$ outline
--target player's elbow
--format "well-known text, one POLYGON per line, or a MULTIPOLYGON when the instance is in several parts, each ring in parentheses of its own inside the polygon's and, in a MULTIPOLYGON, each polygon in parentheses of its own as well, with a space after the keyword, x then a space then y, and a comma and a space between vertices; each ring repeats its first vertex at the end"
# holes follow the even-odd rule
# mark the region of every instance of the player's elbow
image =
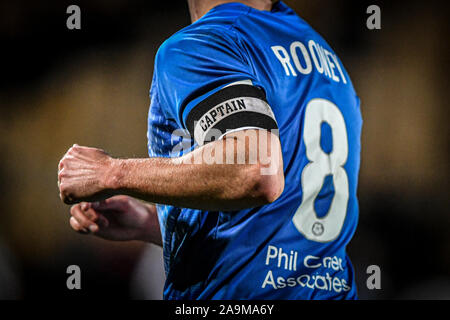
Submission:
POLYGON ((281 168, 269 168, 258 163, 259 164, 252 165, 248 170, 247 174, 248 188, 246 193, 248 198, 253 200, 258 205, 263 205, 272 203, 280 197, 284 189, 284 175, 281 168))
POLYGON ((265 130, 245 130, 229 135, 228 138, 234 139, 236 147, 234 150, 245 150, 245 153, 237 154, 238 160, 243 158, 247 161, 245 165, 238 165, 234 167, 236 171, 232 174, 235 178, 233 185, 229 190, 231 192, 233 200, 238 200, 238 203, 242 203, 247 207, 254 207, 272 203, 278 199, 284 190, 284 183, 283 161, 280 142, 277 136, 265 130), (243 144, 246 147, 240 149, 243 144))

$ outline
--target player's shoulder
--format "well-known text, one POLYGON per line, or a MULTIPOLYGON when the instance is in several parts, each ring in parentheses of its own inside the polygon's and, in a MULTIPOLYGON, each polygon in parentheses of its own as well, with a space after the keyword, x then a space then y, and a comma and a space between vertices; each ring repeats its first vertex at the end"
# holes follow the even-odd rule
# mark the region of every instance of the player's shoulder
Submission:
POLYGON ((166 59, 170 57, 176 58, 177 55, 184 54, 188 52, 194 52, 201 53, 202 49, 220 46, 230 46, 237 41, 237 37, 236 30, 233 28, 241 16, 246 16, 249 12, 248 7, 237 3, 229 3, 215 7, 199 20, 191 24, 180 30, 164 41, 158 50, 157 54, 157 58, 162 58, 166 59))
POLYGON ((228 41, 234 41, 235 36, 233 31, 229 29, 226 25, 220 24, 211 25, 207 27, 203 25, 192 25, 180 30, 162 43, 158 51, 157 56, 166 57, 175 55, 178 53, 196 52, 200 53, 198 50, 212 46, 218 43, 222 43, 228 41))

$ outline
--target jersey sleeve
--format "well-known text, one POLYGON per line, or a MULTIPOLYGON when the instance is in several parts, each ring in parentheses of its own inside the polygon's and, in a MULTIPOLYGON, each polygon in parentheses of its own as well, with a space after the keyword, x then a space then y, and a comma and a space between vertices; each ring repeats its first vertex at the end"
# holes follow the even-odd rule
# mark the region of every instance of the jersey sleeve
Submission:
POLYGON ((266 99, 264 87, 255 76, 247 59, 237 40, 230 31, 224 28, 223 32, 217 30, 197 31, 193 33, 183 33, 177 34, 165 42, 158 51, 155 64, 156 79, 159 101, 167 115, 176 120, 180 127, 188 130, 192 138, 200 145, 220 138, 228 132, 249 128, 260 128, 270 130, 278 128, 274 115, 266 99))

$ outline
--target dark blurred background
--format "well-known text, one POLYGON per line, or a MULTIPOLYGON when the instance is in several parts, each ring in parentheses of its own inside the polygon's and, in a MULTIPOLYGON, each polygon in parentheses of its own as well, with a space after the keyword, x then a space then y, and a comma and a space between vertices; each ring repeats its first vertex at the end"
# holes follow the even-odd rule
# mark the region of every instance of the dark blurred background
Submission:
MULTIPOLYGON (((158 46, 173 33, 190 23, 186 1, 115 0, 47 1, 1 0, 0 5, 1 73, 0 90, 0 299, 80 297, 107 297, 149 299, 161 299, 164 276, 159 247, 137 243, 115 243, 76 234, 68 226, 68 208, 59 201, 57 189, 57 163, 72 143, 100 147, 118 157, 146 157, 146 119, 149 103, 148 92, 152 76, 153 60, 158 46), (66 268, 72 264, 80 265, 82 272, 82 290, 66 290, 66 268), (68 30, 66 8, 75 3, 81 8, 81 30, 68 30)), ((443 1, 285 0, 296 11, 327 39, 345 64, 361 99, 364 120, 359 194, 360 204, 359 228, 348 248, 356 270, 360 297, 364 299, 450 298, 449 128, 448 124, 449 24, 443 1), (366 28, 366 9, 371 3, 381 6, 382 29, 371 31, 366 28), (368 290, 366 268, 372 264, 380 265, 382 275, 382 290, 368 290)))

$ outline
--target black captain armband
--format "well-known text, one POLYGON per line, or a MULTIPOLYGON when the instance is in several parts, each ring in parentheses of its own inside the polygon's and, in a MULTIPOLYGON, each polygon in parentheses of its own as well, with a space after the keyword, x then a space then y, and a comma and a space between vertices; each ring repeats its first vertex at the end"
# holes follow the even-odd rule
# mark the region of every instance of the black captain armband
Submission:
POLYGON ((255 86, 247 84, 232 84, 209 96, 196 105, 190 112, 187 117, 186 122, 187 128, 192 136, 199 145, 203 145, 208 142, 218 140, 231 131, 256 128, 269 130, 276 130, 278 127, 274 114, 267 101, 263 90, 255 86))

